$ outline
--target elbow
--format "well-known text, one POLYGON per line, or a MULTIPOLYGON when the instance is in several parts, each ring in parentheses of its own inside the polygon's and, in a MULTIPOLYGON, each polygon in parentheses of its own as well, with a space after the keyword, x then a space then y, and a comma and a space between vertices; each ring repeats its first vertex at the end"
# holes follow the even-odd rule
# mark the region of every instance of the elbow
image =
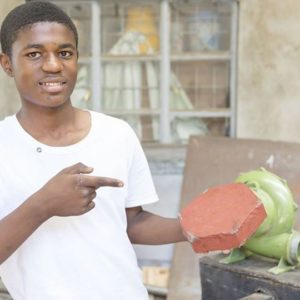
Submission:
POLYGON ((127 234, 129 239, 132 244, 139 244, 139 240, 138 236, 139 236, 138 232, 138 228, 136 227, 139 227, 134 225, 136 224, 128 224, 127 229, 127 234))

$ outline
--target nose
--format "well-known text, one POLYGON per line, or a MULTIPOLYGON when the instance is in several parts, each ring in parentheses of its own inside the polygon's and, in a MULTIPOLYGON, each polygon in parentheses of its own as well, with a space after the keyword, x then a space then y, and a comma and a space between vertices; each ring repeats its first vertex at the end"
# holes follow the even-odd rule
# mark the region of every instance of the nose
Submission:
POLYGON ((49 54, 45 59, 43 62, 42 67, 43 71, 47 72, 48 73, 57 73, 61 71, 62 69, 62 63, 58 57, 54 54, 49 54))

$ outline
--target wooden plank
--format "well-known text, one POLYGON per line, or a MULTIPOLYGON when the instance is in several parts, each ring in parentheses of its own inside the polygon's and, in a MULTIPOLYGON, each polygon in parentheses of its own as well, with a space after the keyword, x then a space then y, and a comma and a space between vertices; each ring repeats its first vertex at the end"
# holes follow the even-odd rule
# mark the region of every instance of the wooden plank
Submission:
MULTIPOLYGON (((275 142, 259 140, 225 138, 217 137, 191 137, 188 147, 182 187, 180 208, 184 207, 195 197, 209 187, 211 187, 232 182, 241 172, 245 172, 262 167, 286 179, 294 194, 297 203, 300 203, 300 144, 295 143, 275 142)), ((180 243, 175 246, 170 277, 168 300, 197 300, 201 299, 200 279, 198 264, 199 255, 194 254, 190 246, 184 243, 180 243)), ((296 224, 296 228, 300 228, 300 219, 298 212, 296 224)))

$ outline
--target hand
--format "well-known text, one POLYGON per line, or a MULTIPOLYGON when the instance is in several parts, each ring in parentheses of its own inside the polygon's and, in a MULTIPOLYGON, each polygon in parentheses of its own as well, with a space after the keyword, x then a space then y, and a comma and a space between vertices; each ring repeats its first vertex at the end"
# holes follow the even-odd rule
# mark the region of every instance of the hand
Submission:
POLYGON ((88 167, 81 163, 79 163, 64 169, 46 183, 35 195, 39 199, 38 204, 44 205, 44 209, 47 218, 54 216, 65 216, 80 215, 89 211, 95 207, 93 200, 96 196, 96 190, 100 187, 106 186, 115 187, 122 187, 123 183, 117 179, 87 175, 93 171, 93 168, 88 167))

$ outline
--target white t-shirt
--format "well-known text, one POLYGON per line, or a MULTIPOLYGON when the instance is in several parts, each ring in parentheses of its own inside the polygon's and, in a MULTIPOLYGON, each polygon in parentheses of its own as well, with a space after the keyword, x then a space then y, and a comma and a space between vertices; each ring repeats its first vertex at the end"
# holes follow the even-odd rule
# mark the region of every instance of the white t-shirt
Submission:
POLYGON ((148 299, 147 291, 143 285, 135 254, 126 232, 127 227, 125 208, 139 206, 157 201, 157 195, 155 191, 147 162, 137 137, 125 122, 99 113, 91 112, 92 126, 89 133, 81 142, 65 147, 53 147, 42 144, 30 136, 20 125, 15 116, 11 116, 0 122, 0 219, 15 209, 27 198, 40 188, 52 177, 64 168, 80 162, 94 168, 93 175, 117 178, 124 182, 124 188, 101 187, 98 191, 95 208, 84 215, 67 217, 53 217, 41 225, 0 267, 0 275, 14 300, 121 300, 141 300, 148 299))

